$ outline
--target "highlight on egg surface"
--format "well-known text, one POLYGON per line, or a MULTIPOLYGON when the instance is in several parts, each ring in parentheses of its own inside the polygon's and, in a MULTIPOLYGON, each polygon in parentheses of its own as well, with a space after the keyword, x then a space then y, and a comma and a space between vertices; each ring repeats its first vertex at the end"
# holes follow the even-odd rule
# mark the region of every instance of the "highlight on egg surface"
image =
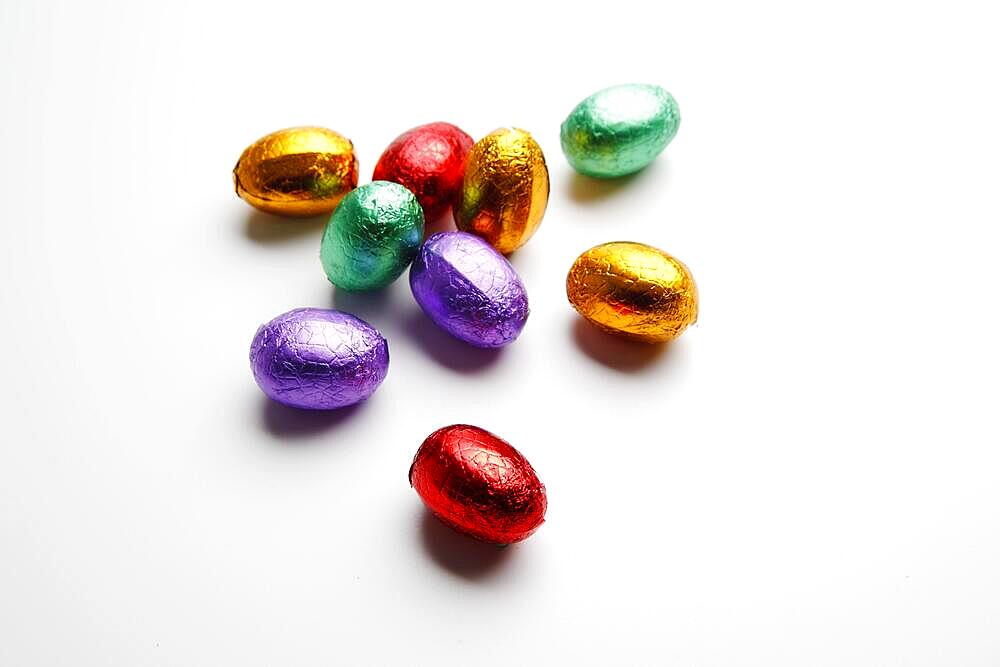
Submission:
POLYGON ((614 178, 634 173, 646 167, 659 155, 675 136, 680 122, 679 108, 672 95, 659 86, 644 84, 625 84, 604 89, 588 97, 577 105, 562 124, 560 133, 561 147, 571 166, 580 173, 597 178, 614 178))
POLYGON ((457 531, 486 542, 504 545, 527 539, 543 523, 547 507, 546 490, 527 459, 506 441, 484 429, 472 425, 458 424, 439 429, 427 437, 416 453, 409 471, 409 481, 429 510, 440 520, 457 531))
POLYGON ((380 332, 366 322, 352 315, 334 310, 315 308, 299 308, 280 315, 259 328, 251 344, 250 359, 253 375, 261 390, 272 400, 292 407, 314 410, 326 410, 345 407, 365 400, 373 394, 387 375, 389 358, 387 342, 380 332))
POLYGON ((233 171, 234 184, 238 196, 259 210, 278 215, 294 217, 313 216, 331 212, 346 194, 356 186, 358 181, 358 163, 351 141, 334 131, 319 127, 295 127, 274 132, 256 141, 243 151, 233 171))
POLYGON ((411 190, 416 196, 423 210, 427 222, 437 220, 453 202, 461 187, 466 157, 474 142, 471 137, 455 125, 443 122, 435 122, 410 129, 399 136, 387 147, 376 164, 372 179, 396 182, 411 190))
POLYGON ((611 242, 594 247, 580 255, 570 269, 566 283, 567 296, 573 307, 588 321, 607 332, 641 342, 654 343, 672 340, 697 320, 699 303, 697 287, 689 269, 677 259, 663 251, 645 244, 630 242, 611 242))
POLYGON ((544 156, 540 147, 527 131, 515 128, 503 128, 494 131, 476 143, 467 155, 462 186, 453 210, 457 229, 482 237, 502 254, 509 254, 525 244, 536 231, 541 223, 547 204, 549 193, 549 176, 544 156))

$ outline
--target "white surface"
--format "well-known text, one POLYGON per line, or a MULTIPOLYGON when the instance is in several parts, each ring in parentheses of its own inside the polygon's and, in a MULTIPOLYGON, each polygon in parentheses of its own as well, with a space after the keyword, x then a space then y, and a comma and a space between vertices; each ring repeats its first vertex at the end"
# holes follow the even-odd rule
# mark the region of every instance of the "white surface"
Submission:
POLYGON ((1000 665, 1000 469, 997 392, 998 50, 990 2, 691 3, 650 18, 625 2, 556 10, 540 2, 432 10, 424 3, 274 3, 212 7, 202 3, 5 3, 0 6, 0 144, 3 376, 0 463, 0 665, 54 665, 656 664, 693 666, 1000 665), (276 128, 307 123, 329 126, 355 140, 366 181, 384 145, 404 129, 433 120, 452 120, 477 137, 506 124, 530 129, 546 150, 553 184, 549 210, 536 238, 512 259, 528 286, 534 311, 521 340, 495 358, 453 344, 422 319, 403 280, 382 296, 337 298, 317 259, 321 223, 272 223, 233 196, 229 171, 245 144, 276 128), (405 479, 410 459, 426 433, 454 421, 480 424, 508 438, 530 458, 550 492, 548 523, 529 541, 501 552, 464 541, 428 520, 405 479), (344 307, 379 326, 391 341, 390 377, 370 403, 344 417, 301 416, 267 404, 251 379, 246 353, 257 324, 295 306, 344 307), (601 241, 642 240, 673 252, 692 268, 703 294, 700 324, 659 357, 610 343, 579 326, 564 297, 564 276, 576 254, 601 241), (679 135, 656 165, 627 183, 590 189, 571 173, 558 147, 558 124, 579 99, 607 84, 659 81, 675 94, 684 115, 679 135))

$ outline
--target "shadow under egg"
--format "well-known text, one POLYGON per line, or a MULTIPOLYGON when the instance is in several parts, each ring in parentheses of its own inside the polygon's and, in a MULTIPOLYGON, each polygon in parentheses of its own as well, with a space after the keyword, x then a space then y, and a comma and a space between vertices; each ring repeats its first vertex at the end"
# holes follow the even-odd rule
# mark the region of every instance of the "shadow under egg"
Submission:
POLYGON ((304 438, 332 431, 349 421, 365 408, 366 401, 342 408, 330 410, 310 410, 291 407, 262 396, 260 410, 262 424, 265 430, 278 439, 286 443, 297 438, 304 438))
POLYGON ((669 357, 676 343, 673 341, 661 343, 648 343, 626 339, 606 332, 578 316, 573 318, 571 326, 571 337, 578 348, 589 357, 607 367, 624 373, 635 372, 661 363, 669 357))
POLYGON ((395 283, 379 289, 363 291, 352 291, 334 287, 332 298, 332 307, 336 310, 352 314, 370 323, 373 319, 378 320, 384 315, 394 310, 392 302, 393 300, 391 292, 395 283))
POLYGON ((579 204, 589 204, 613 197, 622 191, 639 185, 642 181, 651 180, 658 180, 660 186, 665 186, 669 179, 669 163, 665 161, 655 161, 651 164, 634 173, 618 177, 605 179, 587 176, 578 172, 573 171, 567 186, 567 193, 570 199, 579 204))
POLYGON ((442 330, 421 309, 414 309, 403 323, 404 330, 417 345, 439 364, 456 372, 469 373, 483 372, 498 362, 502 354, 503 348, 478 348, 461 341, 442 330))
POLYGON ((421 508, 420 538, 425 553, 436 563, 444 569, 464 579, 472 581, 487 579, 502 570, 503 566, 511 561, 514 551, 510 546, 500 546, 483 542, 459 533, 443 523, 425 508, 421 508))
POLYGON ((326 214, 308 217, 285 217, 264 212, 257 209, 251 208, 249 212, 245 215, 243 231, 245 237, 253 242, 265 245, 274 245, 292 241, 309 236, 315 236, 318 244, 330 215, 326 214))

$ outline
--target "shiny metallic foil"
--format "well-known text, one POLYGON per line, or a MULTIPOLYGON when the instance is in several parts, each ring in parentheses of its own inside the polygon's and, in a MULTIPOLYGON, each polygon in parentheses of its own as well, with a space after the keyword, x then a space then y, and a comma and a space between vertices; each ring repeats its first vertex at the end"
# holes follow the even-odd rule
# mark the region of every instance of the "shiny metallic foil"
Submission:
POLYGON ((451 528, 480 540, 502 545, 520 541, 528 537, 543 523, 547 505, 546 491, 527 459, 505 441, 484 429, 468 425, 452 425, 432 433, 419 448, 409 471, 409 481, 430 511, 451 528))
POLYGON ((535 232, 540 224, 546 208, 549 192, 548 170, 540 147, 527 131, 514 128, 497 129, 475 144, 467 157, 461 193, 453 209, 457 229, 482 237, 501 253, 508 254, 525 244, 535 232))
POLYGON ((434 234, 425 241, 410 269, 409 280, 414 298, 434 323, 453 336, 471 345, 482 348, 496 348, 510 344, 520 335, 529 315, 528 297, 522 282, 510 262, 484 240, 466 232, 454 231, 434 234))
POLYGON ((698 293, 693 277, 686 266, 666 252, 644 244, 628 242, 613 242, 600 245, 585 252, 575 261, 567 277, 566 289, 570 303, 586 319, 607 332, 639 341, 653 343, 674 339, 696 321, 698 313, 698 293))
POLYGON ((331 212, 345 195, 357 186, 358 178, 358 163, 351 141, 335 132, 320 127, 298 127, 278 131, 261 138, 244 150, 233 171, 235 187, 238 195, 254 207, 266 212, 284 216, 302 217, 318 215, 331 212))
POLYGON ((250 359, 254 377, 262 391, 273 400, 300 409, 327 410, 348 406, 370 398, 388 373, 389 355, 386 339, 374 327, 352 315, 334 310, 311 308, 300 308, 280 315, 259 328, 251 344, 250 359))
POLYGON ((410 129, 395 139, 379 158, 373 173, 372 181, 383 180, 399 183, 414 193, 424 211, 426 221, 430 222, 439 219, 454 200, 461 187, 466 157, 474 142, 470 136, 454 125, 443 122, 435 122, 410 129))
POLYGON ((321 240, 320 257, 323 268, 330 282, 339 288, 352 291, 379 289, 396 280, 416 256, 424 235, 424 219, 423 212, 414 194, 400 184, 386 181, 376 181, 363 185, 348 194, 330 217, 321 240))
POLYGON ((604 89, 590 96, 578 104, 562 124, 560 136, 562 149, 571 165, 580 173, 597 178, 615 178, 639 171, 652 162, 676 135, 680 121, 679 107, 671 94, 659 86, 643 84, 627 84, 604 89))

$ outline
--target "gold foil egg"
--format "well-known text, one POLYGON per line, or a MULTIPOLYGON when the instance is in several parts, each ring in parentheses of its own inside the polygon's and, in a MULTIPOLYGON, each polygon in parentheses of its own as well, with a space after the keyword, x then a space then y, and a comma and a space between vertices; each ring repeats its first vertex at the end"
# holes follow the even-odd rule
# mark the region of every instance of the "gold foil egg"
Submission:
POLYGON ((508 254, 525 244, 540 225, 547 203, 549 192, 548 171, 541 148, 528 132, 514 128, 503 128, 494 131, 476 143, 467 156, 462 187, 454 208, 457 229, 481 236, 501 253, 508 254))
POLYGON ((277 131, 258 140, 244 150, 233 171, 236 193, 254 207, 263 211, 280 215, 301 217, 318 215, 331 212, 345 195, 357 186, 358 178, 358 163, 351 141, 337 133, 321 127, 297 127, 277 131))
POLYGON ((611 242, 594 247, 579 256, 568 273, 566 288, 569 301, 585 319, 607 332, 642 342, 655 343, 674 339, 696 321, 698 312, 698 294, 694 280, 688 268, 680 261, 663 251, 645 244, 630 242, 611 242))

